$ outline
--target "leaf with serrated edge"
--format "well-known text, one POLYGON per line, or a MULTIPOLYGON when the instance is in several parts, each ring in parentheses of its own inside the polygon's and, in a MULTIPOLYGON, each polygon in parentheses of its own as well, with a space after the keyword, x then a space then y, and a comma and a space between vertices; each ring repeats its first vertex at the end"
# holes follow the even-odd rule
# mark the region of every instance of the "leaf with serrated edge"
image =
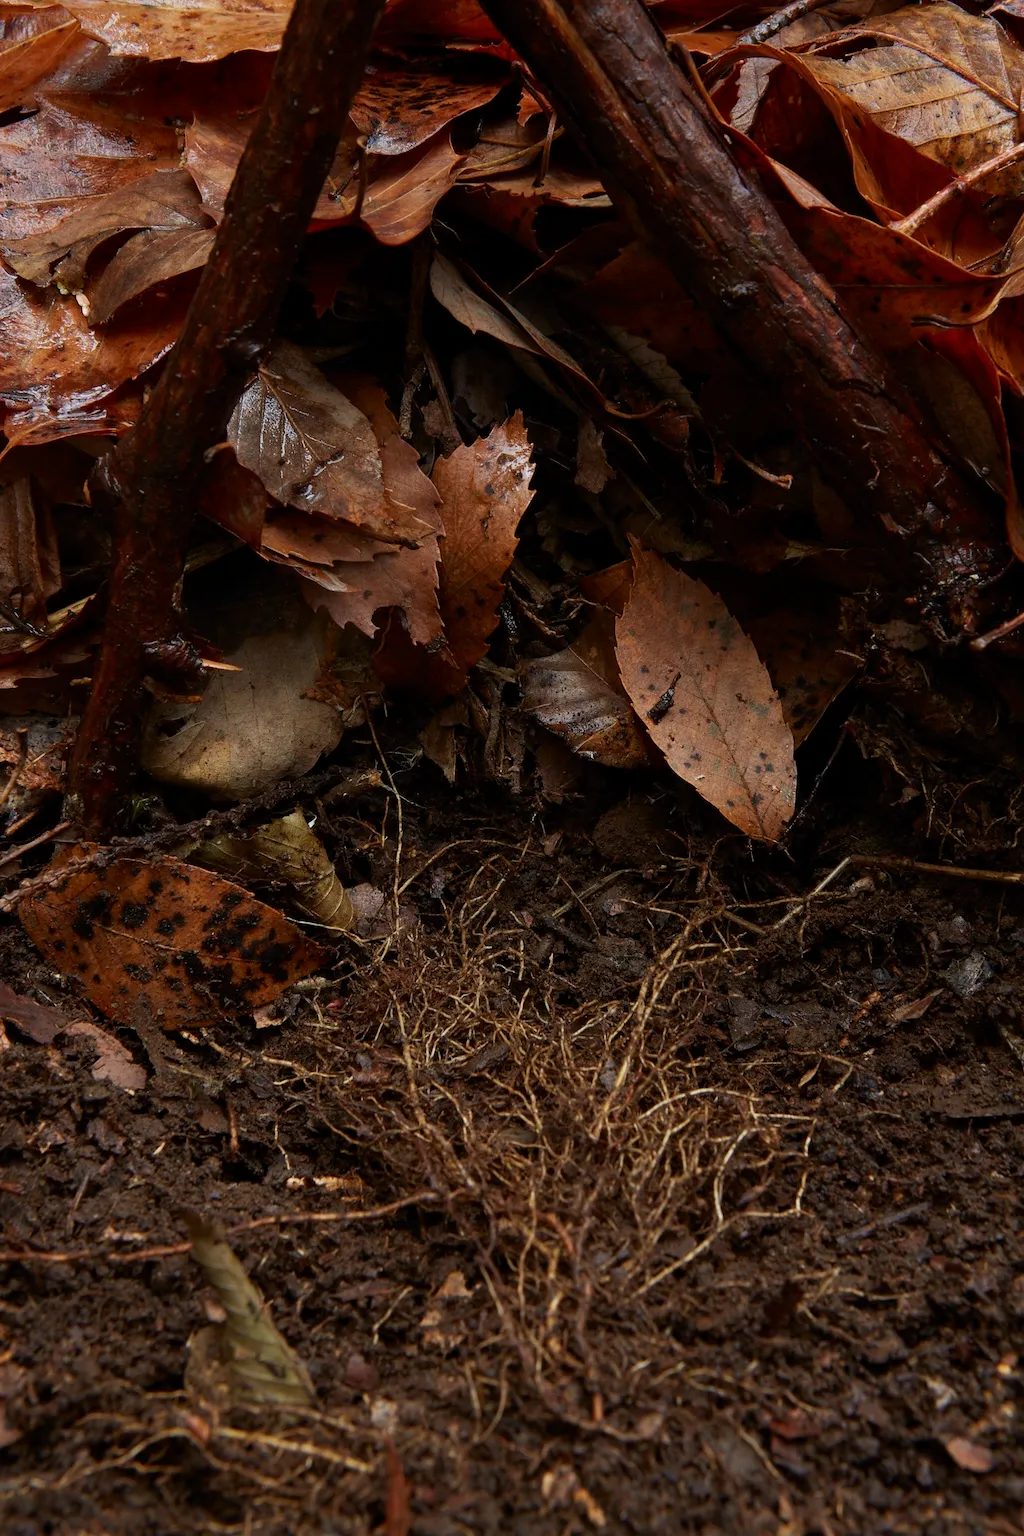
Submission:
POLYGON ((749 837, 777 841, 794 811, 796 780, 792 733, 784 721, 779 698, 752 644, 720 600, 705 585, 673 567, 660 556, 633 543, 634 583, 616 628, 616 648, 623 684, 641 720, 673 770, 749 837))

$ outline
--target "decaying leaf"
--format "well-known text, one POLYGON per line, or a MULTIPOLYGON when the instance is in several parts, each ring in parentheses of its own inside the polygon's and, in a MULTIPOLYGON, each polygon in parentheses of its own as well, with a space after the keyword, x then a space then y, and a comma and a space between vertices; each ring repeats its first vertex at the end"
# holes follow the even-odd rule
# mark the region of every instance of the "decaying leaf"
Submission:
POLYGON ((191 857, 193 861, 235 880, 280 882, 293 888, 293 905, 302 915, 331 930, 346 931, 355 925, 355 910, 323 846, 299 810, 244 835, 223 834, 201 844, 191 857))
POLYGON ((291 7, 290 0, 128 0, 114 4, 109 0, 69 0, 67 7, 86 33, 105 42, 113 55, 139 56, 151 59, 179 59, 193 63, 211 62, 241 50, 272 50, 278 48, 291 7))
POLYGON ((249 1277, 228 1244, 221 1228, 200 1218, 197 1214, 186 1210, 184 1217, 192 1247, 192 1256, 223 1307, 227 1319, 203 1340, 207 1347, 206 1367, 220 1363, 232 1403, 310 1407, 315 1403, 315 1392, 304 1364, 273 1323, 262 1294, 249 1277), (209 1352, 211 1341, 220 1348, 209 1352))
POLYGON ((246 387, 232 415, 227 432, 240 464, 258 474, 268 492, 282 503, 344 519, 387 543, 415 542, 434 531, 407 508, 392 500, 384 483, 380 451, 372 426, 364 414, 292 344, 278 341, 265 358, 255 379, 246 387))
POLYGON ((523 709, 547 728, 563 738, 576 754, 611 767, 636 768, 646 764, 650 757, 647 737, 620 682, 615 653, 614 619, 609 612, 596 612, 572 647, 523 665, 523 709))
POLYGON ((521 412, 517 412, 510 420, 470 446, 461 446, 448 458, 437 461, 432 479, 442 498, 441 514, 444 528, 440 603, 449 650, 457 665, 467 671, 486 654, 488 640, 498 621, 498 608, 504 592, 504 577, 514 556, 518 540, 516 530, 532 498, 530 482, 532 476, 531 447, 521 412))
POLYGON ((145 1069, 135 1061, 127 1048, 116 1038, 90 1021, 77 1020, 66 1025, 64 1033, 69 1036, 88 1039, 96 1048, 96 1059, 92 1067, 91 1076, 98 1081, 107 1081, 124 1090, 134 1092, 141 1091, 146 1085, 148 1078, 145 1069))
POLYGON ((23 648, 32 631, 46 630, 47 625, 47 603, 61 588, 60 560, 52 520, 36 503, 31 483, 26 477, 0 488, 0 601, 7 610, 6 615, 0 614, 0 655, 23 648), (17 627, 19 618, 25 627, 17 627))
POLYGON ((113 858, 105 866, 55 874, 53 886, 23 899, 17 913, 32 942, 56 969, 77 979, 87 997, 106 1015, 125 1023, 154 1022, 166 1029, 199 1028, 220 1017, 253 1010, 269 1002, 294 981, 316 969, 322 953, 294 924, 220 876, 172 858, 155 856, 148 859, 113 858))
POLYGON ((674 771, 749 836, 774 842, 782 833, 795 808, 796 775, 792 733, 784 721, 779 698, 753 645, 719 599, 702 583, 673 568, 663 557, 634 544, 635 581, 616 628, 616 646, 622 681, 640 719, 674 771))

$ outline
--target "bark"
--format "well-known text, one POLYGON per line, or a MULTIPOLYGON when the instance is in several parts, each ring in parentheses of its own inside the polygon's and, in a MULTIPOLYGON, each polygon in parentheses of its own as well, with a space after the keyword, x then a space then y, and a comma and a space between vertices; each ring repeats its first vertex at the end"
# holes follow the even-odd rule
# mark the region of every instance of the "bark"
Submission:
POLYGON ((184 672, 177 606, 184 554, 206 449, 222 437, 233 386, 255 366, 269 342, 305 234, 359 85, 384 0, 296 0, 262 110, 237 170, 217 238, 179 338, 133 431, 98 465, 90 486, 94 503, 108 507, 114 526, 114 563, 109 586, 106 627, 70 769, 70 809, 82 831, 93 839, 109 833, 135 772, 146 669, 184 672))
POLYGON ((730 136, 674 62, 641 0, 481 0, 482 7, 524 60, 596 164, 610 193, 639 236, 658 248, 752 374, 783 394, 797 431, 811 447, 820 470, 854 512, 872 512, 885 532, 881 542, 887 571, 904 591, 921 589, 921 601, 958 627, 971 624, 971 597, 981 580, 1005 561, 992 499, 944 459, 925 426, 918 407, 888 361, 854 333, 829 288, 806 261, 754 173, 741 169, 730 148, 730 136))

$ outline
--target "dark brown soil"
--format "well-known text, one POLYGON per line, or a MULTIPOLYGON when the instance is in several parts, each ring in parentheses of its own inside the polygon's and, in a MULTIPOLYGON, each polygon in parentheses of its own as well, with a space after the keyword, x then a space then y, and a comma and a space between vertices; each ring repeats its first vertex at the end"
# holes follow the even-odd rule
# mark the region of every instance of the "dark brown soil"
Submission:
MULTIPOLYGON (((373 805, 333 827, 353 877, 389 883, 400 851, 407 928, 395 939, 343 947, 325 980, 289 996, 279 1022, 157 1046, 119 1032, 151 1077, 134 1095, 94 1080, 92 1046, 63 1036, 46 1048, 17 1034, 0 1057, 0 1378, 10 1442, 0 1455, 5 1536, 167 1533, 562 1533, 594 1531, 820 1536, 1009 1536, 1024 1529, 1024 1454, 1019 1427, 1024 1274, 1020 1197, 1024 1128, 1024 1067, 1014 1051, 1024 994, 1024 891, 853 867, 807 908, 743 906, 746 928, 725 915, 736 895, 769 902, 801 894, 859 844, 849 828, 796 864, 744 865, 741 842, 684 835, 693 812, 642 797, 562 811, 494 810, 469 796, 438 794, 427 768, 410 775, 401 851, 373 805), (214 1413, 187 1361, 190 1335, 207 1323, 213 1300, 183 1245, 182 1204, 219 1217, 319 1390, 317 1414, 214 1413)), ((84 1016, 11 926, 4 935, 3 979, 84 1016)))

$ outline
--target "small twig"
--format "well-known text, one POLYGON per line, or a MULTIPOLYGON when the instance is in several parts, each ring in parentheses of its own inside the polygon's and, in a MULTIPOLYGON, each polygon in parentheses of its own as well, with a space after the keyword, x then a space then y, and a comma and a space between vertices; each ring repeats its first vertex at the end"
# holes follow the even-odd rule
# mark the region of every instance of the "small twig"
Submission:
POLYGON ((18 783, 25 768, 28 757, 28 739, 27 732, 23 729, 18 731, 19 757, 10 774, 7 782, 0 794, 0 808, 5 806, 18 783))
POLYGON ((388 761, 381 747, 373 722, 371 709, 364 694, 363 704, 367 725, 380 760, 389 787, 395 799, 397 810, 398 831, 393 880, 394 920, 397 926, 399 919, 399 903, 401 891, 400 875, 404 840, 404 820, 402 799, 397 787, 388 761))
POLYGON ((929 1202, 923 1202, 891 1213, 839 1238, 838 1243, 839 1248, 848 1248, 858 1241, 880 1230, 903 1224, 919 1216, 930 1213, 932 1208, 929 1202))
POLYGON ((757 45, 766 42, 797 20, 824 7, 831 0, 790 0, 792 2, 756 24, 737 39, 737 45, 757 45))
POLYGON ((950 202, 963 195, 978 182, 1015 164, 1024 157, 1024 143, 1019 143, 962 175, 956 177, 908 215, 890 224, 889 228, 900 233, 910 235, 916 232, 919 227, 950 202))
POLYGON ((990 644, 1003 638, 1017 630, 1020 626, 1024 625, 1024 613, 1021 614, 983 635, 974 637, 970 642, 970 648, 977 651, 981 651, 987 648, 990 644))
POLYGON ((41 834, 34 839, 15 848, 0 858, 0 869, 19 860, 23 855, 39 846, 56 838, 71 827, 71 821, 63 821, 51 829, 41 834))

